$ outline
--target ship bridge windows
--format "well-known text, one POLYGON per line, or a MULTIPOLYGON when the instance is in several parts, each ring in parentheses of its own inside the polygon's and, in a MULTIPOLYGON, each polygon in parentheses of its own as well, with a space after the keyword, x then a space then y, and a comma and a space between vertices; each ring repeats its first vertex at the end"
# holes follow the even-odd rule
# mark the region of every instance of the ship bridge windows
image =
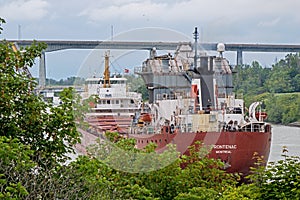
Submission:
POLYGON ((110 83, 113 84, 126 84, 126 80, 110 80, 110 83))
POLYGON ((118 100, 110 99, 104 99, 102 100, 97 100, 97 103, 100 104, 104 105, 107 104, 118 104, 116 105, 120 104, 120 100, 116 99, 118 100))
POLYGON ((236 114, 242 114, 242 108, 238 107, 236 107, 233 109, 233 113, 236 114))
POLYGON ((227 114, 242 114, 242 108, 240 107, 233 107, 235 108, 229 107, 231 108, 227 108, 226 111, 227 114))
MULTIPOLYGON (((101 83, 101 80, 88 80, 84 83, 87 85, 89 84, 90 85, 96 85, 101 83)), ((102 80, 102 82, 103 82, 103 81, 102 80)))

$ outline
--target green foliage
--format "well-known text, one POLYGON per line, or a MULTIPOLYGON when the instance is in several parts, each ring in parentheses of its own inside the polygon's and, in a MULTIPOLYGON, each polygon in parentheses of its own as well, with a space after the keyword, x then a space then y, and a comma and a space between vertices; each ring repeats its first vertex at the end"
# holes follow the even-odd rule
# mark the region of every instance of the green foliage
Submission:
POLYGON ((282 94, 262 93, 264 94, 256 95, 247 95, 245 96, 245 100, 246 104, 250 103, 251 102, 258 101, 263 102, 262 109, 267 112, 268 116, 267 120, 270 122, 282 124, 288 124, 292 122, 299 121, 300 119, 300 93, 286 93, 282 94))
POLYGON ((72 76, 73 77, 69 77, 66 79, 60 79, 59 81, 52 79, 46 79, 46 85, 57 85, 61 86, 65 85, 68 86, 79 85, 83 85, 85 83, 85 79, 80 77, 76 77, 72 76))
POLYGON ((229 174, 222 170, 220 170, 224 168, 224 163, 219 160, 213 159, 208 158, 207 156, 209 152, 209 148, 204 148, 199 142, 195 145, 189 147, 189 151, 190 155, 183 157, 182 162, 189 164, 183 169, 181 174, 182 186, 181 188, 185 188, 185 190, 181 190, 181 192, 187 192, 186 189, 200 186, 204 188, 205 187, 208 189, 212 189, 218 192, 223 192, 224 188, 224 185, 233 185, 237 184, 237 180, 239 177, 233 174, 229 174))
POLYGON ((145 84, 144 83, 144 82, 141 77, 138 77, 134 75, 126 75, 125 77, 127 78, 128 82, 129 90, 135 92, 141 93, 142 95, 143 100, 145 101, 145 100, 149 99, 149 95, 145 84))
POLYGON ((266 109, 268 112, 269 117, 268 118, 269 121, 277 123, 286 124, 300 120, 300 106, 299 108, 300 102, 300 93, 292 93, 290 94, 286 94, 270 95, 270 97, 266 99, 266 109))
POLYGON ((264 68, 260 66, 258 62, 254 61, 251 65, 239 66, 239 65, 234 68, 234 71, 237 72, 234 76, 233 78, 235 90, 237 93, 248 94, 259 94, 266 91, 265 87, 265 83, 268 77, 271 70, 268 68, 264 68))
POLYGON ((179 160, 175 160, 175 161, 164 167, 147 173, 141 174, 140 175, 141 182, 145 187, 151 191, 155 198, 162 199, 173 199, 179 193, 180 185, 181 181, 179 177, 181 170, 179 165, 180 161, 179 160))
POLYGON ((29 145, 34 152, 34 159, 42 165, 47 164, 43 161, 53 158, 53 161, 61 161, 67 158, 65 154, 73 151, 72 146, 79 141, 79 134, 76 129, 74 118, 73 96, 74 92, 72 89, 66 89, 61 96, 63 103, 56 107, 42 101, 41 97, 35 95, 34 90, 37 84, 34 79, 28 77, 23 68, 32 66, 34 62, 34 58, 41 55, 41 51, 45 48, 45 44, 37 44, 35 43, 31 46, 16 52, 11 48, 11 44, 4 41, 0 46, 0 79, 1 85, 0 94, 1 98, 0 103, 0 111, 1 115, 0 128, 0 136, 6 136, 19 139, 19 141, 26 145, 29 145))
POLYGON ((237 187, 230 187, 232 186, 227 187, 220 198, 222 200, 228 200, 226 199, 235 200, 248 200, 257 199, 261 199, 261 197, 259 189, 255 184, 251 183, 249 184, 243 184, 237 187))
POLYGON ((300 199, 300 161, 299 157, 293 157, 285 156, 285 159, 279 161, 275 163, 271 163, 268 167, 268 171, 264 174, 264 178, 266 181, 262 184, 261 188, 262 198, 267 199, 300 199))
POLYGON ((236 73, 233 78, 234 82, 235 90, 238 94, 239 93, 254 95, 260 94, 265 92, 276 93, 299 92, 300 87, 299 83, 300 65, 300 54, 299 53, 295 54, 289 54, 283 59, 278 62, 271 67, 273 68, 263 68, 257 61, 253 61, 251 65, 237 66, 233 69, 236 73))
POLYGON ((182 193, 175 197, 175 200, 205 200, 209 199, 211 200, 215 200, 220 198, 220 193, 212 189, 210 189, 203 187, 196 187, 191 189, 190 189, 188 193, 182 193))
POLYGON ((112 168, 131 173, 136 173, 153 171, 161 168, 167 165, 172 162, 178 158, 178 153, 173 146, 170 146, 169 149, 162 154, 158 154, 153 150, 157 147, 151 143, 144 150, 140 150, 134 147, 136 143, 134 139, 130 138, 125 138, 121 136, 115 132, 108 132, 105 134, 107 139, 101 140, 96 144, 89 146, 89 153, 94 157, 100 160, 108 165, 112 168))
POLYGON ((252 101, 264 101, 264 107, 268 114, 268 121, 275 123, 287 124, 296 121, 300 121, 299 109, 299 103, 300 99, 299 95, 300 87, 300 53, 296 54, 288 54, 286 57, 275 64, 270 68, 264 68, 260 66, 258 62, 253 62, 252 65, 238 66, 233 70, 237 72, 233 77, 235 89, 234 89, 238 96, 244 96, 246 106, 249 106, 252 101), (279 93, 284 93, 284 95, 276 95, 279 93))
POLYGON ((22 184, 24 177, 23 178, 24 173, 32 168, 35 164, 29 159, 32 155, 33 151, 31 151, 29 146, 25 145, 19 143, 18 139, 14 139, 5 137, 6 136, 0 136, 0 159, 1 157, 0 164, 0 198, 11 199, 16 198, 20 196, 27 195, 28 193, 26 189, 22 184))
POLYGON ((234 176, 226 173, 222 170, 223 164, 221 161, 210 159, 204 156, 206 150, 201 149, 199 144, 190 148, 190 155, 179 158, 174 146, 169 146, 169 150, 165 151, 160 154, 154 153, 155 145, 151 144, 144 150, 139 150, 134 148, 135 144, 133 140, 120 137, 115 133, 105 133, 109 141, 102 140, 97 144, 92 147, 89 151, 92 157, 97 159, 103 168, 97 170, 102 173, 97 175, 93 174, 93 177, 102 177, 101 180, 105 179, 114 190, 106 190, 106 194, 111 198, 116 198, 116 192, 124 198, 145 199, 149 198, 164 199, 173 199, 181 193, 183 195, 189 195, 189 189, 200 187, 207 190, 207 194, 218 194, 224 191, 224 186, 229 185, 234 186, 236 183, 234 176), (190 164, 183 169, 181 167, 187 163, 190 164), (108 172, 108 175, 103 174, 102 172, 108 172))
MULTIPOLYGON (((80 189, 81 183, 76 182, 80 174, 76 174, 76 178, 71 176, 73 173, 65 166, 60 165, 68 159, 67 153, 74 153, 73 145, 80 141, 80 135, 76 128, 76 121, 83 118, 78 111, 82 108, 76 105, 80 100, 72 88, 65 89, 61 94, 62 104, 55 107, 50 103, 44 102, 41 97, 34 93, 37 85, 36 81, 28 75, 26 69, 31 67, 34 63, 35 58, 40 56, 42 51, 46 48, 45 44, 35 42, 30 46, 16 50, 11 47, 14 45, 4 40, 0 42, 0 80, 1 84, 0 93, 0 197, 7 199, 66 199, 77 199, 78 195, 84 198, 87 196, 80 189), (78 193, 74 193, 73 188, 78 191, 78 193)), ((0 24, 5 21, 0 19, 0 24)))
POLYGON ((88 183, 81 179, 82 174, 72 168, 72 165, 68 166, 59 166, 61 165, 43 167, 45 168, 38 167, 38 163, 33 161, 32 158, 34 151, 30 150, 30 146, 20 143, 18 139, 11 139, 1 135, 0 140, 0 198, 4 199, 72 199, 85 198, 89 197, 93 187, 88 187, 87 190, 88 183))
POLYGON ((92 158, 85 156, 80 156, 76 161, 71 163, 72 169, 74 174, 80 174, 80 181, 84 182, 85 193, 91 194, 89 199, 153 199, 150 191, 141 185, 136 174, 133 174, 116 170, 110 167, 106 164, 98 159, 92 158))
POLYGON ((256 191, 257 199, 299 199, 300 197, 300 158, 296 156, 288 156, 287 154, 288 150, 285 146, 283 149, 283 159, 278 161, 269 163, 266 169, 261 167, 253 170, 254 173, 248 177, 253 183, 252 187, 256 187, 254 190, 256 191))
POLYGON ((270 78, 268 84, 268 88, 270 92, 280 93, 281 92, 299 92, 300 86, 296 85, 298 80, 297 75, 299 75, 300 73, 300 62, 299 58, 300 54, 298 53, 296 54, 290 54, 286 55, 285 59, 280 60, 280 61, 273 66, 272 73, 270 74, 270 78))

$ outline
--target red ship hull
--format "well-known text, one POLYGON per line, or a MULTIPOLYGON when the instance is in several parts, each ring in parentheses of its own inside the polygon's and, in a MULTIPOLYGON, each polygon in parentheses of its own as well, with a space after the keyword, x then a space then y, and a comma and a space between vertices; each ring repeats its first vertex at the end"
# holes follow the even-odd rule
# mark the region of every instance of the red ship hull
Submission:
POLYGON ((240 173, 244 176, 249 174, 250 167, 254 167, 255 159, 253 159, 254 154, 256 153, 264 159, 265 163, 267 163, 270 151, 271 139, 272 135, 270 130, 264 132, 210 132, 188 133, 179 133, 169 134, 165 133, 161 134, 154 134, 150 135, 146 134, 133 134, 128 136, 137 140, 137 148, 144 148, 148 143, 152 142, 157 144, 157 149, 155 150, 159 153, 167 149, 167 143, 175 144, 178 151, 182 154, 188 154, 188 147, 192 145, 197 141, 200 141, 209 148, 208 157, 222 160, 225 164, 227 173, 240 173))

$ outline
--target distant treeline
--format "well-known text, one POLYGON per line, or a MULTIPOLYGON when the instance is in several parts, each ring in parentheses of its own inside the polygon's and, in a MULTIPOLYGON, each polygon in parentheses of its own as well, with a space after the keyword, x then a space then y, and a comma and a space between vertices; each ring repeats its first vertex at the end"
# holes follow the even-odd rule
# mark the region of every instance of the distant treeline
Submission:
POLYGON ((239 96, 243 95, 247 107, 252 101, 261 101, 268 114, 268 121, 275 123, 288 124, 296 121, 300 121, 300 53, 295 54, 289 54, 269 68, 262 67, 259 63, 255 61, 250 65, 237 66, 232 70, 235 71, 233 80, 235 88, 234 89, 235 93, 239 96))
POLYGON ((233 71, 237 72, 234 76, 234 80, 235 90, 237 93, 252 94, 260 94, 265 92, 276 93, 283 93, 300 92, 300 61, 299 54, 288 54, 286 57, 273 65, 272 68, 265 68, 260 65, 256 60, 250 65, 236 66, 233 71))
POLYGON ((54 79, 46 79, 46 85, 80 85, 84 84, 85 80, 84 78, 78 77, 69 77, 66 79, 61 79, 58 81, 54 79))

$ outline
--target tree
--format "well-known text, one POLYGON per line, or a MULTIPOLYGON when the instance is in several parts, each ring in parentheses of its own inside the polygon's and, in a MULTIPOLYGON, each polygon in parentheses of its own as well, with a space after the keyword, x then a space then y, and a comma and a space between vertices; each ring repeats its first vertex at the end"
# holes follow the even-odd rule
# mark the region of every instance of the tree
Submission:
POLYGON ((269 79, 267 80, 266 84, 268 88, 269 91, 275 93, 288 92, 292 92, 293 90, 292 86, 291 81, 288 70, 283 68, 283 67, 274 66, 272 70, 272 72, 269 79))
POLYGON ((29 194, 24 185, 24 180, 26 179, 26 175, 29 170, 35 166, 35 164, 30 158, 33 152, 31 151, 29 146, 21 144, 17 139, 8 138, 4 136, 0 136, 0 195, 0 199, 10 199, 17 198, 21 196, 25 196, 29 194))
POLYGON ((268 79, 269 74, 271 70, 268 68, 263 68, 257 61, 253 61, 251 65, 247 65, 241 66, 239 65, 234 68, 235 73, 236 72, 233 76, 234 86, 236 88, 234 88, 237 93, 243 93, 244 95, 249 94, 253 95, 260 94, 267 91, 266 90, 265 83, 268 79))
POLYGON ((50 104, 43 101, 40 96, 35 94, 35 89, 37 84, 33 78, 28 77, 23 67, 32 67, 35 57, 41 56, 41 51, 45 48, 45 44, 37 44, 35 41, 32 46, 28 47, 17 52, 13 51, 9 42, 4 41, 0 43, 0 79, 1 85, 0 94, 1 98, 0 103, 0 111, 1 115, 0 128, 0 136, 4 136, 16 138, 25 145, 29 145, 34 152, 34 159, 43 165, 46 158, 49 162, 49 158, 53 158, 53 161, 61 161, 66 158, 66 154, 73 151, 72 146, 79 141, 79 134, 77 131, 73 113, 74 111, 73 103, 74 91, 68 88, 64 93, 62 97, 63 104, 59 105, 58 107, 54 107, 50 104))
POLYGON ((283 124, 287 124, 293 122, 294 122, 300 119, 300 106, 299 108, 300 100, 300 94, 298 93, 289 93, 287 94, 271 94, 267 96, 266 97, 264 101, 266 105, 266 109, 268 113, 268 119, 271 123, 272 122, 283 124))
POLYGON ((149 99, 149 95, 146 87, 141 77, 137 77, 134 75, 126 75, 126 77, 128 80, 128 84, 130 91, 141 93, 142 95, 143 100, 147 100, 149 99))
POLYGON ((155 145, 151 143, 143 150, 134 149, 135 144, 134 140, 121 137, 116 133, 106 133, 107 140, 101 140, 101 142, 94 145, 90 150, 90 154, 93 159, 98 158, 92 162, 98 163, 94 171, 84 179, 90 180, 94 177, 98 177, 97 183, 102 183, 105 181, 106 188, 99 187, 100 191, 105 192, 108 197, 112 199, 116 198, 116 194, 126 199, 134 198, 135 199, 173 199, 179 195, 180 197, 188 195, 191 189, 198 191, 206 191, 209 193, 218 195, 223 192, 225 187, 230 186, 234 187, 236 183, 236 177, 220 169, 224 165, 221 161, 202 156, 207 154, 206 150, 200 147, 200 145, 190 147, 190 155, 179 157, 173 146, 170 146, 168 151, 158 154, 154 153, 155 145), (189 163, 184 169, 181 168, 189 163))
POLYGON ((260 167, 253 169, 253 173, 247 177, 252 181, 251 187, 255 197, 254 199, 300 199, 300 178, 299 180, 300 174, 300 158, 296 156, 287 156, 288 151, 287 147, 283 147, 282 155, 283 159, 275 162, 268 163, 267 168, 260 167))
MULTIPOLYGON (((74 196, 74 192, 68 193, 74 189, 80 191, 80 185, 76 180, 80 175, 76 177, 69 176, 73 173, 61 164, 68 159, 67 153, 74 152, 73 145, 80 141, 80 135, 76 128, 75 119, 81 119, 80 115, 74 111, 80 108, 74 105, 78 100, 73 89, 69 88, 64 90, 61 95, 62 104, 56 107, 50 103, 44 102, 40 96, 34 93, 37 85, 36 80, 28 76, 26 68, 33 66, 35 58, 41 55, 41 51, 46 48, 45 44, 35 42, 30 46, 16 51, 12 49, 12 44, 4 40, 0 42, 0 82, 1 82, 0 95, 0 197, 8 199, 21 199, 25 198, 34 199, 54 199, 74 196)), ((1 23, 6 22, 0 18, 0 30, 2 30, 1 23)))
POLYGON ((273 68, 264 68, 260 66, 258 62, 254 62, 250 65, 236 66, 234 70, 238 73, 233 74, 234 90, 237 95, 243 94, 243 97, 245 101, 245 105, 248 106, 255 101, 263 101, 263 109, 265 109, 268 114, 267 120, 270 122, 277 123, 286 124, 300 120, 299 111, 299 94, 296 93, 300 91, 300 53, 294 54, 287 54, 285 58, 280 60, 271 67, 273 68), (284 95, 279 93, 285 93, 284 95))

